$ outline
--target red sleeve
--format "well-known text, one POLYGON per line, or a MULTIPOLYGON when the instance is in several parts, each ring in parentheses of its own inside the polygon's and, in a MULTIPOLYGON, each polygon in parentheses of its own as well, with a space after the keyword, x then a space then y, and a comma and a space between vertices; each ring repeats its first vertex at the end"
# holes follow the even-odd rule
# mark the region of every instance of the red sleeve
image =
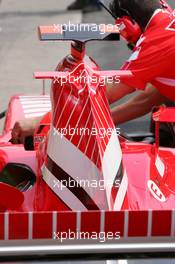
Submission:
POLYGON ((136 49, 128 60, 122 67, 123 70, 129 70, 132 72, 133 76, 132 78, 121 77, 121 81, 126 84, 137 89, 145 89, 147 83, 152 82, 156 77, 161 75, 162 72, 164 72, 167 66, 167 58, 165 58, 165 54, 163 48, 161 51, 160 47, 159 47, 152 45, 148 45, 148 43, 144 44, 144 40, 142 45, 137 47, 136 49))

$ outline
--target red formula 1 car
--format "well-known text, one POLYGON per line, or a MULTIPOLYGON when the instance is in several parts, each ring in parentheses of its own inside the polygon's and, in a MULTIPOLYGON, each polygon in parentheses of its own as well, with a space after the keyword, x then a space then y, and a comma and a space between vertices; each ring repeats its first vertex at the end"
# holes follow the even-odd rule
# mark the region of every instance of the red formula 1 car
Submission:
POLYGON ((159 126, 161 122, 170 124, 175 121, 175 112, 173 108, 161 108, 153 114, 153 119, 155 123, 155 141, 145 137, 141 142, 136 142, 123 136, 115 127, 112 120, 106 94, 105 80, 119 82, 122 74, 131 77, 133 73, 126 71, 101 71, 97 64, 85 54, 85 42, 92 40, 119 40, 119 32, 116 26, 112 28, 105 27, 93 32, 88 37, 86 29, 78 35, 58 26, 39 26, 39 36, 42 41, 71 40, 71 54, 62 60, 54 72, 35 73, 35 79, 52 79, 51 98, 47 95, 31 96, 16 96, 11 99, 7 113, 3 133, 0 139, 0 210, 0 256, 13 255, 60 254, 102 253, 145 252, 161 252, 174 250, 175 221, 174 213, 175 203, 175 152, 174 148, 159 146, 159 126), (15 121, 24 118, 36 117, 42 115, 43 119, 36 129, 32 147, 28 138, 25 145, 15 145, 11 143, 11 131, 15 121))

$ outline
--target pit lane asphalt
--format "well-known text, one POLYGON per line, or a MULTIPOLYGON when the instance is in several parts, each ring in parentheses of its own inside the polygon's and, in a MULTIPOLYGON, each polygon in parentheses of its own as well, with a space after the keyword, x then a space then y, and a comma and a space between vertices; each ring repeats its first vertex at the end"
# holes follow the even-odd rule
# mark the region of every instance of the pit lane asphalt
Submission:
MULTIPOLYGON (((28 1, 20 0, 3 0, 0 5, 0 83, 0 112, 7 108, 8 103, 11 96, 16 94, 25 93, 40 94, 42 90, 42 82, 33 79, 33 73, 36 71, 47 71, 55 69, 59 61, 68 53, 70 44, 68 43, 49 42, 41 43, 38 38, 37 33, 37 29, 38 25, 50 25, 62 23, 62 24, 70 22, 74 23, 78 23, 82 21, 82 15, 80 11, 77 11, 70 13, 66 11, 66 7, 71 3, 71 0, 32 0, 28 1)), ((3 120, 1 123, 1 128, 2 126, 3 120)))

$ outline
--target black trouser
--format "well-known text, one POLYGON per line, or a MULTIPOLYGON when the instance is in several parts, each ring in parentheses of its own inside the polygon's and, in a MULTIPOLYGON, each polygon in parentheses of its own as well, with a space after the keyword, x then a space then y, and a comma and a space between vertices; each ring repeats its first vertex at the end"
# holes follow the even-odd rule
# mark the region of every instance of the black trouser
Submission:
POLYGON ((95 5, 99 5, 97 1, 98 0, 87 0, 87 4, 95 5))
POLYGON ((84 6, 84 7, 88 5, 95 5, 95 6, 99 5, 98 2, 98 0, 77 0, 78 4, 80 1, 84 6))

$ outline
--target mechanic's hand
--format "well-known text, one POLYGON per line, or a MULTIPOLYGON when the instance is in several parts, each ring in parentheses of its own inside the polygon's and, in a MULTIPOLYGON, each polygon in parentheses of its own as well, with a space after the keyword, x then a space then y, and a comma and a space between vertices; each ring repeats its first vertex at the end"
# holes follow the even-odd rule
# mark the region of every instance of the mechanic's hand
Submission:
POLYGON ((24 144, 25 140, 26 137, 33 136, 36 127, 39 123, 42 117, 33 118, 21 120, 17 121, 14 126, 12 130, 12 140, 11 140, 13 144, 24 144))

